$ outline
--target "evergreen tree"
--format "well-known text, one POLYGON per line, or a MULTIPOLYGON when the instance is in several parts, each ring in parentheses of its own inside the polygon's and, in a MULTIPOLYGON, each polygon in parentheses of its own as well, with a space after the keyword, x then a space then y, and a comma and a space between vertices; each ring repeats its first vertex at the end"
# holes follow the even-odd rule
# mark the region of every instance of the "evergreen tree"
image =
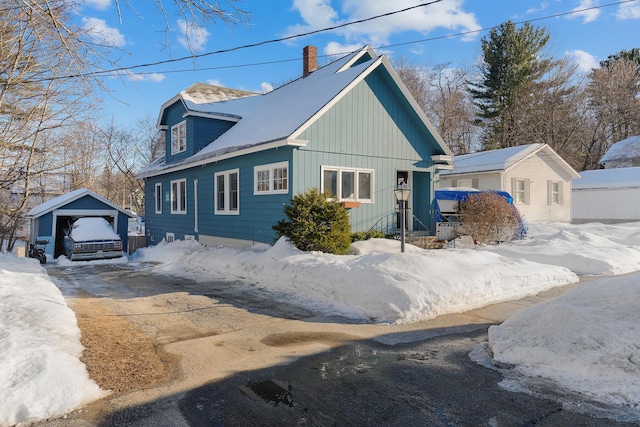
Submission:
POLYGON ((555 65, 553 60, 544 55, 544 50, 550 37, 546 29, 527 23, 518 29, 512 21, 508 21, 493 29, 481 42, 483 60, 480 66, 480 81, 471 83, 470 91, 479 110, 478 115, 479 122, 486 128, 483 143, 485 149, 503 148, 533 142, 526 139, 528 125, 527 119, 537 90, 536 86, 555 65))
POLYGON ((291 204, 284 207, 284 212, 289 220, 280 220, 273 228, 276 232, 278 238, 285 236, 299 249, 306 251, 319 251, 341 255, 348 252, 351 242, 351 230, 348 213, 337 200, 331 199, 328 193, 322 193, 315 187, 302 194, 295 195, 291 201, 291 204))

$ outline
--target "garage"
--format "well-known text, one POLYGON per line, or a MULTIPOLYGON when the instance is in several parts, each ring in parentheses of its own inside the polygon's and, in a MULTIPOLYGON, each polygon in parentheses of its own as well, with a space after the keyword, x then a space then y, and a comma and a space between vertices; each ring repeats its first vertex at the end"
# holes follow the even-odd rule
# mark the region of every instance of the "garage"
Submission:
POLYGON ((27 213, 30 225, 30 241, 45 240, 49 242, 46 246, 45 252, 49 258, 56 258, 63 253, 63 239, 69 228, 78 218, 87 217, 103 217, 121 237, 123 247, 127 248, 128 219, 136 216, 114 204, 101 196, 87 189, 79 189, 37 206, 27 213))

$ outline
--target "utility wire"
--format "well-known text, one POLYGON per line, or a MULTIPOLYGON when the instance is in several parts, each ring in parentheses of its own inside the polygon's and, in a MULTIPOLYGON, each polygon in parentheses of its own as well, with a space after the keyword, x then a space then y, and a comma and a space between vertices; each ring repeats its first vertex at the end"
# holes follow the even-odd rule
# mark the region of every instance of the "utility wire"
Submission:
MULTIPOLYGON (((393 44, 376 46, 372 47, 377 50, 385 49, 451 38, 457 37, 489 31, 496 29, 500 26, 495 24, 495 26, 432 37, 393 44)), ((638 0, 622 0, 617 2, 568 11, 536 18, 514 22, 517 25, 545 20, 581 13, 592 10, 604 8, 637 1, 638 0)), ((299 57, 295 58, 251 63, 199 68, 194 71, 205 71, 248 67, 268 65, 289 62, 300 61, 299 57)), ((187 69, 160 71, 152 71, 133 73, 134 75, 161 74, 166 74, 188 72, 194 72, 193 68, 187 69)), ((102 73, 121 71, 148 66, 149 65, 139 65, 132 67, 124 67, 118 70, 111 70, 99 72, 102 73)), ((341 56, 348 54, 352 52, 345 52, 328 55, 318 55, 318 58, 341 56)), ((164 64, 170 61, 160 61, 152 65, 164 64)), ((335 27, 328 29, 316 30, 315 32, 327 31, 335 27)), ((300 37, 304 35, 289 36, 289 38, 300 37)), ((217 52, 212 52, 202 55, 209 55, 217 52)), ((377 17, 372 17, 367 20, 375 19, 377 17)), ((245 47, 240 47, 236 49, 241 49, 245 47)))
MULTIPOLYGON (((179 70, 157 71, 145 71, 131 74, 131 70, 173 63, 226 53, 307 36, 329 31, 385 17, 441 2, 442 0, 433 0, 433 1, 378 15, 333 26, 275 39, 267 40, 220 50, 193 55, 124 67, 115 68, 104 70, 38 79, 32 81, 36 82, 103 75, 118 75, 122 72, 132 75, 164 74, 186 72, 193 72, 194 68, 179 70)), ((439 40, 490 31, 499 27, 499 24, 495 26, 432 37, 399 43, 374 47, 374 49, 385 49, 414 44, 439 40)), ((566 16, 637 1, 638 0, 622 0, 616 2, 573 10, 521 21, 515 22, 516 25, 566 16)), ((200 68, 195 69, 195 71, 204 71, 267 65, 286 62, 299 61, 300 58, 271 61, 200 68)), ((345 55, 352 52, 345 52, 328 55, 318 55, 319 58, 345 55)))

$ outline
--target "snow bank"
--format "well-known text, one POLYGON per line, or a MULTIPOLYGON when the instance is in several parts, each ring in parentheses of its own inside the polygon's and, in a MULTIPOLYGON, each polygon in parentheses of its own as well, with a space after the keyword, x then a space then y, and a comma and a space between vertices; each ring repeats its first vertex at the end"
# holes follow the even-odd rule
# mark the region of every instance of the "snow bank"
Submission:
POLYGON ((577 226, 568 224, 549 224, 531 225, 528 233, 531 238, 483 248, 485 250, 508 257, 521 258, 540 263, 567 267, 578 275, 597 275, 610 276, 624 274, 640 270, 640 231, 637 224, 629 224, 614 226, 606 226, 597 223, 577 226))
POLYGON ((577 282, 578 277, 566 268, 533 263, 522 259, 513 259, 489 252, 469 250, 425 250, 408 245, 405 254, 399 253, 400 243, 392 240, 374 239, 354 244, 360 255, 339 256, 299 251, 285 239, 280 239, 274 246, 258 245, 250 249, 206 248, 193 241, 165 243, 138 251, 140 260, 162 263, 154 266, 154 270, 196 279, 214 276, 250 281, 259 287, 291 297, 311 308, 327 313, 382 322, 409 322, 430 319, 443 314, 462 312, 497 302, 524 297, 561 285, 577 282))
POLYGON ((106 394, 90 379, 84 365, 79 359, 83 350, 74 312, 68 308, 62 295, 36 260, 28 258, 18 258, 12 255, 0 254, 0 425, 11 425, 63 415, 84 404, 100 398, 106 394))
POLYGON ((640 422, 640 311, 637 306, 640 299, 640 273, 618 278, 607 278, 585 283, 556 299, 533 306, 518 313, 499 326, 489 327, 489 341, 495 362, 514 366, 513 370, 516 375, 509 375, 502 385, 511 389, 555 395, 564 395, 561 400, 575 409, 610 416, 620 421, 640 422))

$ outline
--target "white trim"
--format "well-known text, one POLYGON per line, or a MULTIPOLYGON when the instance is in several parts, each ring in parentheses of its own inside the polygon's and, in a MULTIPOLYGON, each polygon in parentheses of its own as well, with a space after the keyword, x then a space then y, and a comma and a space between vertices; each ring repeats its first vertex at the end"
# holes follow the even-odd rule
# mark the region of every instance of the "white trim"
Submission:
POLYGON ((51 235, 54 243, 56 239, 56 234, 57 220, 59 216, 88 216, 99 217, 109 216, 113 218, 113 227, 115 232, 117 233, 118 227, 118 210, 109 210, 105 209, 101 210, 85 209, 57 209, 52 212, 53 223, 52 221, 52 230, 51 235))
POLYGON ((162 188, 162 184, 160 181, 159 183, 155 183, 154 199, 155 209, 155 214, 162 214, 163 200, 162 188), (160 204, 158 206, 158 202, 159 200, 160 204))
MULTIPOLYGON (((193 183, 194 187, 194 232, 197 233, 198 231, 199 226, 198 209, 198 186, 199 180, 195 179, 193 183)), ((186 241, 186 236, 185 239, 186 241)))
POLYGON ((181 179, 171 180, 170 183, 170 213, 182 215, 183 214, 187 214, 187 181, 185 177, 181 179), (182 197, 182 191, 180 183, 184 183, 184 210, 180 210, 180 202, 182 197), (176 201, 176 207, 174 210, 174 191, 173 187, 174 183, 178 184, 175 197, 176 201))
POLYGON ((325 171, 336 171, 336 195, 338 201, 357 201, 363 203, 374 203, 374 198, 373 200, 375 185, 375 170, 366 168, 341 167, 335 166, 321 165, 320 188, 322 193, 325 191, 324 184, 324 175, 325 171), (358 179, 360 173, 370 173, 371 177, 370 190, 371 198, 367 199, 359 197, 359 184, 358 179), (342 192, 342 176, 344 172, 352 172, 354 175, 354 181, 353 185, 354 197, 343 197, 342 192))
POLYGON ((170 140, 170 151, 172 156, 185 152, 187 148, 187 131, 186 120, 184 120, 172 126, 171 127, 169 136, 170 140), (178 144, 181 139, 180 136, 181 128, 184 128, 184 148, 180 149, 174 146, 174 131, 177 127, 177 132, 178 144))
POLYGON ((214 175, 214 214, 219 215, 240 215, 240 177, 239 168, 229 170, 217 172, 214 175), (230 209, 231 203, 230 180, 230 175, 235 174, 237 175, 237 209, 234 210, 230 209), (218 209, 218 177, 223 176, 224 188, 224 209, 218 209))
POLYGON ((165 241, 168 243, 174 242, 175 240, 175 233, 171 232, 166 232, 165 237, 165 241))
POLYGON ((189 111, 189 110, 182 115, 183 119, 184 118, 191 116, 195 117, 210 118, 226 121, 238 123, 242 118, 238 116, 228 115, 217 113, 210 113, 194 111, 189 111))
POLYGON ((212 163, 249 154, 257 153, 262 151, 285 146, 302 147, 306 147, 308 141, 304 140, 282 139, 268 143, 258 144, 254 146, 222 154, 218 156, 214 154, 208 157, 192 162, 187 159, 174 166, 171 166, 155 170, 146 173, 142 172, 136 175, 137 180, 162 175, 212 163))
POLYGON ((254 166, 253 180, 254 182, 254 195, 284 194, 289 194, 290 183, 289 162, 287 161, 281 162, 254 166), (273 185, 275 178, 274 171, 280 169, 285 169, 287 174, 286 181, 287 182, 286 189, 274 190, 273 185), (262 171, 269 171, 269 176, 267 182, 269 188, 266 190, 258 191, 258 173, 262 171))

